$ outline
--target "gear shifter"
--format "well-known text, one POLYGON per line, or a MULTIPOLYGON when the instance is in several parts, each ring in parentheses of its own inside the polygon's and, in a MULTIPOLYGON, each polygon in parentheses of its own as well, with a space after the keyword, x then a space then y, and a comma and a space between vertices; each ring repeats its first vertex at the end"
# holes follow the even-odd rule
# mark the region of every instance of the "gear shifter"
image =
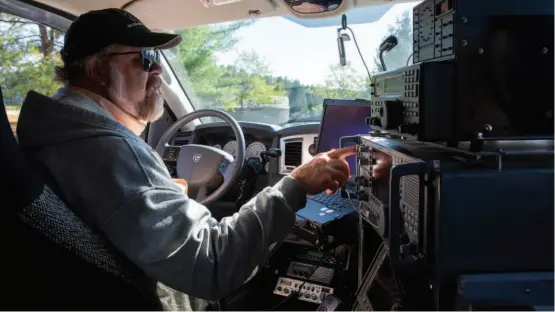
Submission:
POLYGON ((265 166, 270 162, 270 158, 277 158, 281 156, 282 154, 281 150, 278 148, 270 148, 269 150, 261 152, 260 155, 261 160, 262 158, 262 172, 265 174, 269 173, 268 172, 268 168, 265 166))
POLYGON ((282 154, 281 150, 277 148, 270 148, 269 150, 261 152, 261 154, 260 155, 263 160, 264 161, 269 162, 269 158, 271 157, 275 157, 276 158, 281 156, 282 154))

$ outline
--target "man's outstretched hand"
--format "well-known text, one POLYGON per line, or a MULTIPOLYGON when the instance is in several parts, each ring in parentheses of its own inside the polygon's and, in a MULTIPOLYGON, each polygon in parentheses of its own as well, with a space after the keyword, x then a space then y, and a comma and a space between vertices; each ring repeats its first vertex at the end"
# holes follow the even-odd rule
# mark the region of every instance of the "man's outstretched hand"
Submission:
POLYGON ((311 161, 298 167, 291 173, 291 177, 300 183, 309 195, 313 195, 325 191, 331 195, 347 182, 350 174, 349 164, 344 159, 345 157, 356 154, 356 146, 351 146, 333 150, 316 155, 311 161))

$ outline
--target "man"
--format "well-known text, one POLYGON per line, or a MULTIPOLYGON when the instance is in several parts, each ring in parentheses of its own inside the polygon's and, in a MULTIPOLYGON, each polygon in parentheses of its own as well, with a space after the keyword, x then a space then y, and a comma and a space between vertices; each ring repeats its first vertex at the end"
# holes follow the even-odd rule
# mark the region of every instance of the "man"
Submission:
MULTIPOLYGON (((181 43, 178 35, 151 32, 136 18, 122 10, 108 9, 86 13, 79 17, 66 33, 62 56, 64 66, 57 69, 57 76, 66 84, 50 99, 30 92, 23 106, 17 130, 22 148, 47 168, 69 206, 90 226, 104 233, 111 242, 149 277, 185 294, 209 300, 218 300, 241 286, 256 267, 264 263, 271 245, 284 239, 291 229, 295 219, 295 212, 305 206, 306 195, 338 189, 348 179, 349 169, 343 157, 354 153, 354 149, 343 149, 316 156, 312 161, 298 168, 274 186, 265 189, 233 215, 218 223, 211 215, 207 208, 188 198, 170 176, 160 157, 138 136, 149 122, 161 117, 164 102, 158 91, 162 71, 156 50, 173 47, 181 43)), ((186 305, 165 306, 172 309, 194 308, 186 305)))

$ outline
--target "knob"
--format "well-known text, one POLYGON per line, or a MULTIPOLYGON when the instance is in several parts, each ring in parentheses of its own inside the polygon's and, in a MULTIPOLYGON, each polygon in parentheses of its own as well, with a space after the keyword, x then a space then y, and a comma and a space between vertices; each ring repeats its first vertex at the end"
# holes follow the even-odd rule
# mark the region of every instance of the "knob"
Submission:
POLYGON ((365 166, 369 165, 370 162, 368 158, 362 157, 364 158, 358 158, 358 164, 361 166, 365 166))
POLYGON ((312 143, 314 144, 312 144, 308 147, 308 151, 311 156, 315 156, 317 153, 317 148, 316 144, 312 143))
POLYGON ((403 123, 403 112, 404 108, 402 102, 398 100, 394 101, 386 101, 384 104, 384 110, 380 113, 382 113, 381 124, 382 127, 389 130, 396 129, 399 125, 403 123))
POLYGON ((369 152, 370 150, 370 146, 364 145, 360 145, 359 148, 359 152, 362 153, 369 152))
POLYGON ((359 176, 358 181, 360 185, 361 186, 365 187, 369 187, 370 186, 370 182, 367 178, 363 177, 360 177, 359 176))
POLYGON ((360 190, 357 194, 358 195, 357 197, 359 201, 367 201, 369 200, 369 196, 368 195, 364 190, 360 190))

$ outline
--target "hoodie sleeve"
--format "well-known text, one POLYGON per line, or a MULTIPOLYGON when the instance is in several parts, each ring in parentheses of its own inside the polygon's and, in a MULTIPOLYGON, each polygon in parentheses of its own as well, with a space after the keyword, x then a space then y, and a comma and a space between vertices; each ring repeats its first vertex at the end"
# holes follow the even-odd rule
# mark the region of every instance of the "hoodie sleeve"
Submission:
POLYGON ((126 140, 127 147, 121 146, 130 153, 118 153, 123 157, 134 158, 141 165, 133 166, 113 167, 114 173, 120 184, 125 183, 128 194, 132 193, 129 188, 137 189, 134 195, 107 217, 101 228, 114 244, 149 276, 173 288, 189 295, 209 300, 218 300, 240 287, 246 280, 255 268, 263 264, 267 257, 270 245, 284 239, 291 230, 295 219, 295 212, 306 205, 306 194, 297 181, 289 177, 285 177, 273 187, 267 187, 246 204, 236 213, 217 222, 207 208, 184 195, 172 180, 159 156, 145 144, 126 140))

